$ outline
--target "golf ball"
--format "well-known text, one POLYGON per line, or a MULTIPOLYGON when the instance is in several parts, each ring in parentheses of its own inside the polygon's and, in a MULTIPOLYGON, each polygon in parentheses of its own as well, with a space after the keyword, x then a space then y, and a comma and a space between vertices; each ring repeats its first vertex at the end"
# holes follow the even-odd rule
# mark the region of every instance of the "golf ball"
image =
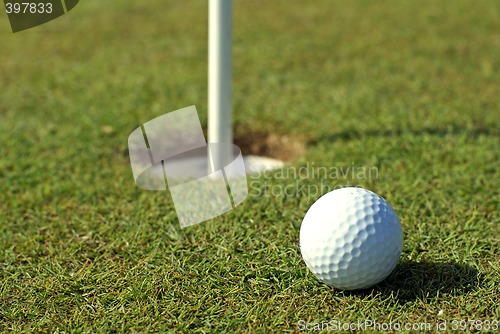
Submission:
POLYGON ((403 240, 402 228, 398 216, 390 205, 380 196, 370 191, 359 188, 349 187, 332 191, 319 198, 308 210, 303 220, 300 231, 300 245, 303 258, 307 266, 320 281, 339 289, 352 290, 368 288, 384 280, 394 269, 401 255, 403 240))

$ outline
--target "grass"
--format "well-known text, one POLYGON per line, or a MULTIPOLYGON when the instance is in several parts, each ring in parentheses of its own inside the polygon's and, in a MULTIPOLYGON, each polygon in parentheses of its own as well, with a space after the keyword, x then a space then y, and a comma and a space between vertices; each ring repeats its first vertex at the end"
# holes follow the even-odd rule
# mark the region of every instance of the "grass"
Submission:
MULTIPOLYGON (((0 64, 0 176, 3 184, 0 193, 0 325, 4 331, 45 332, 299 332, 300 325, 336 321, 343 323, 373 321, 405 324, 440 323, 453 330, 457 320, 500 321, 499 200, 499 142, 500 4, 496 1, 352 1, 272 2, 234 1, 234 125, 289 137, 306 145, 307 153, 288 162, 287 171, 309 166, 378 170, 370 178, 358 173, 333 177, 291 178, 276 170, 273 178, 252 178, 250 196, 239 208, 214 220, 180 230, 169 193, 144 191, 134 187, 128 159, 127 137, 139 124, 170 111, 195 104, 206 126, 207 94, 207 2, 197 1, 115 2, 84 1, 68 14, 41 27, 16 34, 10 33, 6 16, 0 14, 0 32, 3 58, 0 64), (301 221, 307 209, 322 192, 348 185, 360 185, 381 194, 393 205, 403 224, 405 242, 401 260, 394 274, 372 289, 345 293, 318 283, 301 259, 298 238, 301 221), (279 192, 288 185, 289 195, 279 192)), ((478 323, 469 322, 467 330, 475 329, 478 323)))

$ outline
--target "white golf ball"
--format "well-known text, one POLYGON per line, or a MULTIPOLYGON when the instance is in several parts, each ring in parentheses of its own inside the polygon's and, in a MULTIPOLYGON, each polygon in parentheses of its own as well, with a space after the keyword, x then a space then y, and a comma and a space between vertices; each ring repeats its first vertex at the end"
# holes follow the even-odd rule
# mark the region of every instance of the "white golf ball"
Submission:
POLYGON ((400 257, 403 244, 403 236, 402 229, 398 216, 390 205, 380 196, 370 191, 359 188, 349 187, 332 191, 319 198, 308 210, 303 220, 300 231, 300 245, 303 258, 307 266, 319 280, 338 289, 351 290, 368 288, 382 281, 394 270, 400 257))

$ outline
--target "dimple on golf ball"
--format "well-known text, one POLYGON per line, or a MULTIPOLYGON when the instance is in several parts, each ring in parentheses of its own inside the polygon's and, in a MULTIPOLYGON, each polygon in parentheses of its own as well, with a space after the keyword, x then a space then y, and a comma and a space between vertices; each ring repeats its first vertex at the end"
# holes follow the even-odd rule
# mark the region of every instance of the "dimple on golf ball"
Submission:
POLYGON ((326 284, 342 290, 352 290, 368 288, 382 281, 394 270, 400 257, 403 244, 403 236, 402 229, 398 216, 388 202, 378 195, 368 190, 352 187, 348 187, 332 191, 319 198, 308 210, 303 220, 300 231, 300 245, 303 258, 307 266, 318 279, 326 284))

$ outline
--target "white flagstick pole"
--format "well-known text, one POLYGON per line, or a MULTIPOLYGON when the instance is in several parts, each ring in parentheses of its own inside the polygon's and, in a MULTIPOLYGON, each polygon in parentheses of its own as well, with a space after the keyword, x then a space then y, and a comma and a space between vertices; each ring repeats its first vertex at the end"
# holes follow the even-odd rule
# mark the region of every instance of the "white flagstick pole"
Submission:
MULTIPOLYGON (((231 90, 232 68, 232 0, 209 0, 209 54, 208 85, 209 89, 208 120, 208 144, 213 143, 232 144, 233 140, 232 127, 232 111, 231 90)), ((212 171, 218 170, 224 167, 224 162, 231 157, 232 151, 229 144, 227 149, 218 149, 214 151, 211 160, 209 155, 209 159, 212 165, 212 171)))

